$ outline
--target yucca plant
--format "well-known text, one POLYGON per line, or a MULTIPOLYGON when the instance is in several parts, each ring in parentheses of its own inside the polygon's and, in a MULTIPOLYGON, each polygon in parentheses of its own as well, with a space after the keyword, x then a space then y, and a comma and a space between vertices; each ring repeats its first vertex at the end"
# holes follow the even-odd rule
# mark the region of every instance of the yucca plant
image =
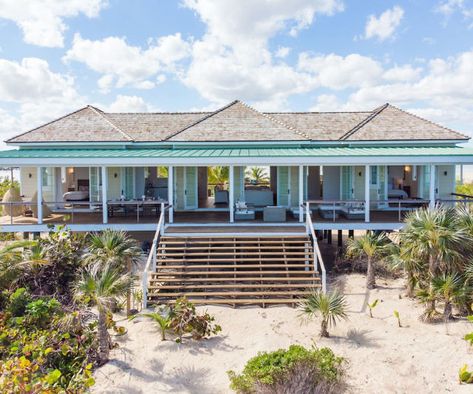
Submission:
POLYGON ((367 289, 371 289, 376 288, 374 260, 385 255, 389 241, 385 233, 376 234, 370 231, 358 238, 350 238, 348 241, 346 253, 348 258, 366 258, 367 262, 367 281, 366 283, 367 289))
POLYGON ((431 321, 435 319, 436 313, 436 300, 432 280, 442 272, 446 272, 459 264, 462 258, 462 249, 471 242, 471 238, 467 231, 461 226, 455 209, 438 205, 435 209, 420 209, 409 214, 406 219, 405 225, 399 235, 401 244, 408 255, 415 256, 425 262, 428 267, 426 274, 428 278, 427 283, 427 289, 422 289, 423 292, 429 296, 426 303, 426 309, 423 314, 423 319, 427 321, 431 321))
POLYGON ((133 282, 133 277, 126 273, 121 272, 120 269, 112 264, 103 265, 98 263, 83 268, 77 281, 74 285, 74 295, 76 300, 82 301, 97 306, 98 312, 98 326, 99 354, 100 363, 102 364, 108 361, 110 349, 110 336, 108 332, 108 317, 111 312, 111 306, 115 304, 129 292, 133 282))
POLYGON ((319 316, 322 318, 320 335, 323 337, 329 337, 328 328, 336 325, 336 322, 343 319, 348 319, 347 310, 348 304, 344 295, 337 291, 325 293, 321 291, 316 291, 298 304, 301 315, 309 319, 313 319, 314 317, 319 316))
POLYGON ((455 273, 451 274, 444 274, 432 279, 432 287, 436 297, 444 302, 444 308, 443 315, 445 322, 453 318, 453 303, 460 300, 470 292, 464 285, 464 281, 462 277, 459 273, 455 273))

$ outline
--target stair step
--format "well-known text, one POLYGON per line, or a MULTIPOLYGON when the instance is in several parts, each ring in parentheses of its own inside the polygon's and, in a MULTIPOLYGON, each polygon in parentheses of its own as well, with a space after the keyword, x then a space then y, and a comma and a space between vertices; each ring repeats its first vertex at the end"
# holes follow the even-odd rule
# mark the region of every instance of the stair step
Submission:
MULTIPOLYGON (((216 251, 208 252, 194 252, 188 249, 186 249, 179 253, 170 253, 164 252, 156 254, 159 257, 165 257, 172 256, 170 257, 179 256, 207 256, 211 257, 216 256, 240 256, 259 255, 263 256, 280 255, 282 251, 274 252, 228 252, 228 248, 226 252, 214 252, 216 251)), ((305 251, 297 252, 292 251, 286 254, 293 255, 307 255, 310 253, 305 251)))
POLYGON ((281 263, 277 264, 242 264, 238 263, 236 264, 220 264, 196 265, 192 264, 172 265, 164 265, 159 267, 159 269, 180 269, 184 270, 195 269, 230 269, 253 268, 280 268, 285 271, 288 268, 303 268, 311 266, 304 263, 297 263, 285 264, 281 263))
POLYGON ((181 262, 185 261, 194 262, 206 262, 213 261, 217 260, 223 262, 232 262, 253 261, 305 261, 308 259, 304 256, 300 257, 270 257, 252 258, 254 257, 248 258, 244 257, 226 258, 221 258, 217 257, 213 258, 192 258, 192 256, 186 255, 184 259, 179 259, 173 258, 159 259, 159 261, 168 262, 181 262))
POLYGON ((304 289, 313 288, 320 288, 320 283, 311 283, 309 284, 218 284, 196 285, 171 285, 149 286, 148 288, 151 290, 161 289, 178 290, 183 290, 190 289, 188 290, 199 289, 221 289, 244 288, 266 288, 270 289, 289 288, 300 288, 304 289))
POLYGON ((193 244, 191 245, 200 244, 206 244, 204 245, 213 244, 257 244, 261 243, 262 245, 267 244, 267 245, 272 244, 277 244, 279 245, 286 242, 292 244, 303 244, 312 242, 308 239, 302 239, 294 240, 289 240, 257 240, 245 241, 239 240, 233 241, 229 240, 225 241, 217 241, 213 240, 203 241, 171 241, 161 240, 161 243, 167 245, 172 245, 193 244))
MULTIPOLYGON (((296 304, 301 301, 296 298, 264 299, 200 299, 188 298, 194 304, 206 305, 215 304, 222 304, 239 305, 246 304, 250 305, 269 304, 296 304)), ((160 300, 159 304, 174 304, 177 300, 171 299, 169 300, 160 300)))
POLYGON ((209 281, 214 282, 275 282, 283 281, 281 282, 304 281, 319 281, 318 276, 308 277, 296 277, 292 276, 286 277, 267 277, 263 276, 261 277, 249 277, 227 278, 162 278, 157 278, 151 279, 151 283, 158 282, 156 283, 173 282, 181 282, 185 283, 194 282, 205 282, 209 281))
POLYGON ((234 297, 243 296, 262 296, 285 295, 297 296, 300 295, 309 295, 313 293, 310 291, 296 291, 289 293, 286 291, 247 291, 249 292, 241 291, 224 291, 220 292, 178 292, 174 293, 156 292, 150 292, 147 297, 193 297, 197 296, 206 297, 221 297, 230 296, 234 297))
MULTIPOLYGON (((269 246, 265 245, 259 246, 252 246, 232 245, 231 248, 237 250, 272 250, 279 251, 284 249, 287 250, 299 250, 304 246, 284 245, 277 245, 269 246)), ((181 251, 185 248, 187 250, 208 250, 215 251, 222 250, 227 251, 229 247, 227 246, 211 246, 213 245, 205 246, 196 246, 192 244, 189 244, 184 247, 159 247, 157 252, 170 250, 171 251, 181 251)))
POLYGON ((294 271, 287 271, 283 270, 275 271, 237 271, 231 270, 233 271, 194 271, 190 272, 182 271, 163 271, 156 273, 152 274, 154 278, 164 276, 186 276, 190 275, 195 276, 218 275, 233 275, 237 274, 238 276, 243 275, 253 275, 258 274, 273 275, 286 275, 289 273, 297 273, 297 275, 313 275, 313 271, 308 270, 306 271, 302 270, 294 271))

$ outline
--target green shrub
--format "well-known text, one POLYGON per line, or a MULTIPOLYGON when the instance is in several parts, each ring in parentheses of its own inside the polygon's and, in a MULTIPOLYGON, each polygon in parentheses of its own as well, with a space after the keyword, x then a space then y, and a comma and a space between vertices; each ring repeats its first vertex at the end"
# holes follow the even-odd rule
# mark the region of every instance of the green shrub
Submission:
POLYGON ((30 322, 39 326, 44 327, 50 320, 56 311, 57 312, 61 307, 61 305, 56 299, 52 298, 48 300, 46 299, 39 299, 31 302, 26 305, 26 315, 30 318, 30 322))
POLYGON ((308 349, 298 345, 291 345, 288 350, 282 349, 271 352, 260 353, 248 361, 241 374, 237 374, 233 371, 228 372, 231 383, 230 388, 239 393, 314 393, 318 392, 325 393, 338 393, 343 391, 344 387, 343 381, 344 375, 343 358, 335 356, 330 348, 308 349))
POLYGON ((26 288, 18 288, 15 292, 11 294, 7 308, 7 311, 14 317, 19 317, 24 315, 28 304, 31 300, 31 296, 26 288))
POLYGON ((191 334, 192 339, 199 340, 217 334, 221 331, 221 326, 214 323, 215 318, 209 314, 198 315, 194 304, 185 298, 179 298, 170 310, 169 316, 171 320, 169 327, 178 337, 176 342, 181 343, 184 334, 191 334))

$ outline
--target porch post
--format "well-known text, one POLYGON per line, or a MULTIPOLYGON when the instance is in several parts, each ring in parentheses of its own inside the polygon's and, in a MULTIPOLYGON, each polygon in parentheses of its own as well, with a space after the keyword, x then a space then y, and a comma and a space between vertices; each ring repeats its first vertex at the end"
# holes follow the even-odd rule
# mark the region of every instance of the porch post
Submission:
POLYGON ((303 170, 303 165, 299 165, 299 221, 301 224, 304 220, 303 219, 303 201, 304 195, 303 191, 304 187, 303 170))
POLYGON ((233 193, 234 185, 234 166, 230 164, 229 169, 229 207, 230 219, 230 223, 234 223, 234 191, 233 193))
POLYGON ((103 166, 101 167, 102 177, 102 202, 103 220, 103 224, 107 224, 108 222, 108 207, 107 203, 108 199, 107 193, 108 185, 108 176, 107 167, 103 166))
POLYGON ((43 206, 42 208, 43 201, 42 190, 43 180, 43 176, 42 167, 37 167, 37 223, 42 225, 43 221, 43 206))
POLYGON ((169 223, 173 223, 173 215, 174 209, 173 205, 174 197, 173 198, 174 192, 174 183, 173 179, 174 167, 172 166, 168 166, 168 204, 170 205, 169 212, 169 223))
POLYGON ((464 168, 462 163, 460 166, 460 185, 463 185, 464 183, 464 168))
POLYGON ((365 222, 369 222, 370 220, 370 167, 369 165, 365 165, 365 222))
POLYGON ((430 187, 429 204, 429 208, 433 209, 435 206, 436 201, 435 200, 435 192, 436 186, 435 188, 436 178, 436 166, 431 164, 430 169, 430 187))

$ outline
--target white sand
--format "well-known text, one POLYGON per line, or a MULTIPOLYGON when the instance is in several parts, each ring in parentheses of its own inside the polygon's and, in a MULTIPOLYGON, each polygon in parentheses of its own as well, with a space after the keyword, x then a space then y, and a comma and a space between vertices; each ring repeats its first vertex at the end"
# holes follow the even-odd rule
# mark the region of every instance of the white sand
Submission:
POLYGON ((349 320, 341 323, 331 330, 332 338, 322 339, 318 338, 319 321, 301 325, 297 310, 289 307, 250 308, 210 307, 203 308, 214 314, 223 331, 220 336, 199 342, 189 340, 180 345, 170 340, 161 343, 159 331, 150 320, 141 317, 132 322, 123 322, 130 332, 120 340, 120 347, 112 352, 112 361, 95 372, 96 384, 93 391, 99 393, 231 393, 226 372, 231 369, 240 372, 246 361, 260 351, 285 348, 292 344, 327 346, 348 360, 348 382, 353 393, 473 393, 473 386, 462 386, 457 382, 458 370, 465 362, 473 368, 473 351, 462 338, 468 332, 473 330, 473 325, 461 320, 448 324, 428 325, 417 320, 423 307, 412 300, 398 297, 403 293, 402 280, 388 281, 378 280, 379 288, 368 293, 364 290, 365 278, 359 274, 342 277, 342 286, 350 304, 349 320), (366 307, 366 301, 380 300, 371 320, 366 307), (403 327, 399 329, 393 314, 394 309, 399 311, 403 327))

